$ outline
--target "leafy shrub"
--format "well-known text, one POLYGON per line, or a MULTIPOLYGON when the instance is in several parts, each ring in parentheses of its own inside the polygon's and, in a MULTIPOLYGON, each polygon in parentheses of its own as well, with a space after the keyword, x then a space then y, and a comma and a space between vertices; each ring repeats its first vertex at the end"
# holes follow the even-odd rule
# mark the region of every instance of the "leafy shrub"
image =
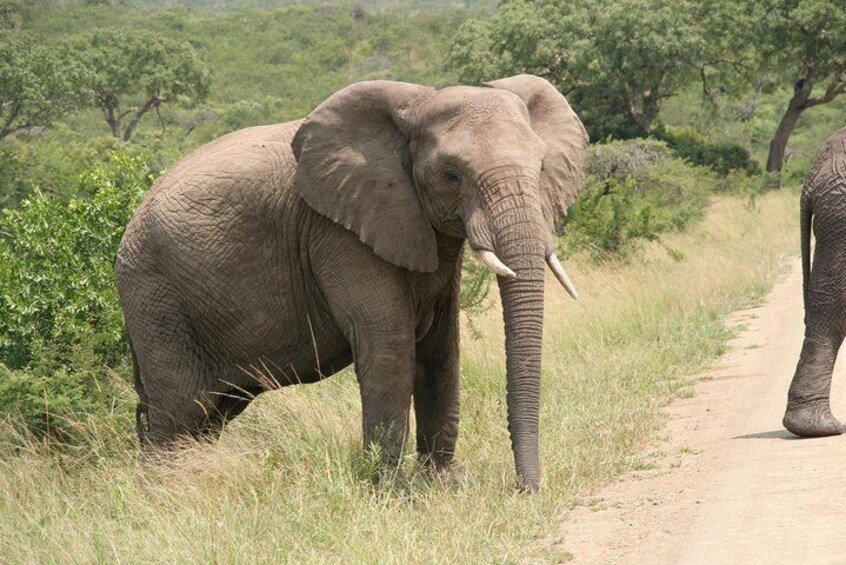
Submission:
POLYGON ((637 247, 639 242, 656 240, 664 232, 680 230, 703 215, 714 180, 713 173, 670 157, 666 146, 661 142, 650 140, 638 140, 629 142, 617 142, 591 147, 587 165, 588 174, 585 187, 570 212, 564 225, 565 231, 564 244, 569 251, 587 250, 597 257, 625 256, 637 247))
POLYGON ((714 171, 722 175, 726 175, 733 170, 741 170, 754 175, 761 173, 759 164, 751 158, 749 151, 739 144, 723 142, 712 142, 694 129, 687 127, 681 128, 665 127, 656 132, 656 136, 663 141, 681 158, 686 160, 695 165, 710 167, 714 171))
MULTIPOLYGON (((130 397, 131 385, 114 371, 107 370, 97 362, 97 355, 84 344, 77 344, 74 348, 73 371, 53 364, 57 359, 49 357, 51 352, 43 351, 38 358, 39 364, 31 368, 13 370, 0 363, 0 418, 8 422, 0 432, 12 432, 19 437, 46 440, 53 444, 59 443, 66 446, 83 444, 85 434, 80 424, 87 422, 122 419, 122 424, 119 429, 131 429, 130 422, 133 414, 131 402, 119 399, 130 397)), ((127 367, 121 367, 120 372, 125 374, 127 367)))
POLYGON ((72 345, 85 341, 92 343, 105 362, 115 362, 124 352, 123 328, 113 276, 116 252, 126 224, 152 180, 142 160, 115 153, 108 165, 96 167, 79 178, 76 195, 65 202, 47 197, 37 189, 23 202, 19 210, 3 210, 0 219, 0 362, 15 370, 33 364, 35 351, 48 345, 57 349, 56 358, 70 362, 72 345))
POLYGON ((634 175, 649 166, 670 160, 673 155, 665 143, 657 140, 649 139, 638 139, 630 141, 591 145, 585 163, 587 175, 602 179, 608 179, 623 180, 634 175))
POLYGON ((19 210, 4 210, 0 216, 0 384, 0 416, 13 421, 16 429, 35 436, 64 442, 71 441, 74 420, 84 417, 102 417, 114 413, 113 403, 120 387, 103 363, 116 367, 126 363, 126 347, 114 276, 114 260, 125 226, 152 180, 142 159, 114 152, 108 165, 99 165, 80 177, 74 191, 77 195, 65 202, 47 197, 38 190, 22 202, 19 210))

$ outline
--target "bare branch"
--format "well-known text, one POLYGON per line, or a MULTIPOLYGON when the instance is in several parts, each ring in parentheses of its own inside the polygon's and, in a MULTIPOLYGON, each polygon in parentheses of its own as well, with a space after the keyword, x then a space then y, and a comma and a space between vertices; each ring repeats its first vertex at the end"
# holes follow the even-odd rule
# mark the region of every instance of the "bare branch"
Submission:
POLYGON ((846 82, 841 82, 837 80, 833 80, 828 86, 823 96, 818 98, 807 98, 803 105, 803 108, 808 108, 828 103, 846 90, 846 82))

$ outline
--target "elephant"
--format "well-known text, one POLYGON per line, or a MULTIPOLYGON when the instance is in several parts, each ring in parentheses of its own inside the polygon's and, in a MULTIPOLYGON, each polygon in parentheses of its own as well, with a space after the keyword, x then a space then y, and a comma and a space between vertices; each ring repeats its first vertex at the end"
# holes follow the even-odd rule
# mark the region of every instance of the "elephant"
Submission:
POLYGON ((817 437, 843 434, 843 426, 832 414, 830 400, 832 374, 838 351, 846 333, 846 127, 827 140, 819 152, 815 163, 804 184, 800 199, 800 223, 804 302, 805 308, 805 336, 797 367, 790 386, 783 424, 787 430, 801 437, 817 437), (811 266, 811 228, 815 239, 811 266))
POLYGON ((587 132, 563 95, 548 81, 532 75, 519 75, 474 86, 430 87, 389 80, 357 82, 333 94, 302 120, 239 130, 208 143, 171 168, 155 182, 127 227, 118 253, 116 276, 134 368, 134 382, 139 398, 135 421, 142 446, 165 451, 179 437, 212 437, 268 386, 246 368, 268 367, 276 385, 316 382, 353 363, 360 391, 364 448, 376 442, 389 462, 397 462, 407 437, 413 400, 418 458, 430 468, 447 471, 453 461, 459 422, 459 289, 464 241, 497 276, 504 315, 508 425, 519 485, 530 492, 539 489, 538 429, 545 266, 575 298, 576 291, 554 250, 554 229, 583 186, 587 132))

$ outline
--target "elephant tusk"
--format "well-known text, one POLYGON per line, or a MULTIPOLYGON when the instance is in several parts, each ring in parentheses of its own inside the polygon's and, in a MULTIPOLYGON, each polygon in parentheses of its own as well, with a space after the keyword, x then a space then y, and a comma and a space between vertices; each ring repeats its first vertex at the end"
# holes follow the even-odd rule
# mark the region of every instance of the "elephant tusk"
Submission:
POLYGON ((491 251, 483 250, 477 252, 479 257, 496 275, 509 278, 516 278, 516 273, 507 266, 491 251))
POLYGON ((580 298, 573 284, 556 255, 553 253, 547 257, 547 263, 559 282, 565 289, 571 297, 577 300, 580 298))

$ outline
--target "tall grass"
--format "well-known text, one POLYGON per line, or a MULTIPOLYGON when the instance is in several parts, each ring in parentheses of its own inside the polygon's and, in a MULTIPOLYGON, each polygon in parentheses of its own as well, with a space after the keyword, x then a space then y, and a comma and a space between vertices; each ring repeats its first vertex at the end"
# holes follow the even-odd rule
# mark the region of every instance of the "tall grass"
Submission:
POLYGON ((553 535, 566 507, 598 485, 635 466, 640 453, 662 424, 661 407, 690 386, 687 376, 703 369, 724 350, 729 335, 721 320, 726 313, 760 299, 784 265, 783 257, 796 251, 795 194, 773 192, 760 199, 754 210, 738 198, 722 197, 715 202, 704 221, 683 234, 669 235, 626 264, 593 265, 574 259, 568 265, 583 298, 576 304, 550 283, 547 301, 541 438, 544 485, 537 497, 517 493, 506 427, 501 315, 494 309, 475 323, 482 339, 464 338, 462 369, 462 420, 458 455, 466 468, 464 474, 434 479, 418 469, 409 455, 395 479, 375 488, 367 479, 373 463, 360 448, 360 408, 354 377, 347 372, 316 385, 289 388, 264 395, 227 429, 219 443, 190 446, 172 461, 140 463, 126 440, 133 432, 122 429, 92 429, 89 452, 56 456, 35 443, 6 435, 0 445, 0 552, 3 561, 17 563, 115 562, 222 563, 285 562, 456 563, 554 561, 567 558, 535 540, 553 535))

